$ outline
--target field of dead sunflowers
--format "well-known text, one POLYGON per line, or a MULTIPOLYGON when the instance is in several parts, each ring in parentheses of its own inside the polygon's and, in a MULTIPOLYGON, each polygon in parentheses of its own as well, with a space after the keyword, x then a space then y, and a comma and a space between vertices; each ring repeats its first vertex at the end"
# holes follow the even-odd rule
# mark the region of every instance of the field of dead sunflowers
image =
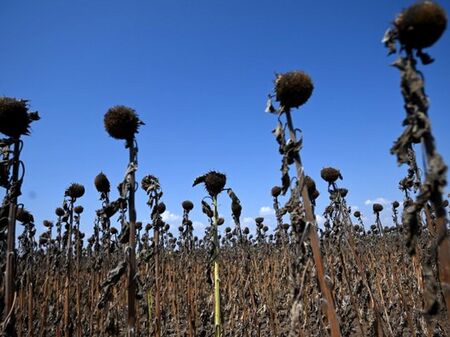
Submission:
POLYGON ((160 336, 175 337, 332 336, 450 336, 450 246, 448 226, 449 202, 445 192, 447 167, 435 144, 428 112, 429 104, 424 85, 425 66, 434 61, 425 50, 437 42, 446 29, 448 14, 435 2, 425 1, 411 6, 398 15, 383 37, 388 53, 397 57, 392 65, 399 71, 401 93, 404 99, 404 130, 392 146, 391 153, 406 171, 398 186, 405 198, 393 202, 389 208, 378 203, 373 204, 374 223, 367 223, 360 210, 352 210, 346 199, 349 192, 342 183, 345 173, 334 167, 324 167, 319 174, 329 188, 319 192, 302 161, 303 136, 293 122, 314 91, 313 79, 305 72, 297 70, 276 75, 273 92, 269 93, 266 111, 276 118, 273 133, 281 159, 280 180, 276 186, 267 185, 267 190, 272 199, 277 223, 272 233, 262 217, 255 218, 255 232, 241 224, 243 202, 227 182, 227 175, 213 169, 191 179, 194 188, 205 187, 205 198, 197 202, 186 200, 179 206, 184 215, 179 223, 164 221, 162 215, 166 210, 162 185, 157 177, 149 174, 137 181, 139 129, 146 127, 135 110, 123 105, 111 107, 104 115, 105 132, 128 151, 129 159, 124 165, 124 179, 113 184, 103 172, 92 178, 92 187, 68 182, 62 205, 55 205, 54 219, 43 221, 44 230, 38 235, 34 216, 20 201, 22 184, 26 184, 25 164, 21 159, 21 151, 33 138, 28 139, 31 123, 40 123, 40 114, 31 110, 27 100, 0 96, 0 187, 6 191, 0 209, 0 334, 5 337, 160 336), (79 227, 84 219, 83 197, 86 190, 95 188, 100 198, 91 236, 87 236, 79 227), (195 235, 190 211, 200 208, 209 222, 202 236, 195 235), (138 217, 149 221, 139 222, 136 210, 136 193, 146 194, 148 213, 138 217), (329 203, 323 211, 315 208, 318 194, 327 195, 329 203), (416 145, 421 145, 425 160, 421 165, 416 158, 416 145), (221 209, 220 199, 229 199, 230 209, 221 209), (392 215, 392 222, 383 223, 381 213, 392 215), (231 214, 234 223, 227 224, 221 214, 231 214), (113 185, 117 186, 119 198, 111 199, 113 185), (326 221, 320 227, 315 218, 319 213, 326 221))

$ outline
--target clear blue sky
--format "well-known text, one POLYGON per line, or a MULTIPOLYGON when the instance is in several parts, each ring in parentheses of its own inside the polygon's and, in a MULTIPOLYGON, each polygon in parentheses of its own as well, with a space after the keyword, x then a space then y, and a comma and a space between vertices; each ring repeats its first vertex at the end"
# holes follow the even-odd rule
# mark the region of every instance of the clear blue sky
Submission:
MULTIPOLYGON (((181 1, 45 0, 35 1, 7 0, 0 3, 0 32, 2 48, 0 55, 0 95, 31 99, 31 109, 39 111, 42 119, 34 124, 32 135, 25 138, 23 157, 27 168, 21 200, 34 215, 39 226, 44 219, 54 219, 54 209, 61 204, 65 188, 73 181, 85 184, 87 192, 80 202, 85 208, 83 228, 90 233, 95 210, 100 206, 93 182, 96 174, 103 170, 115 187, 122 178, 127 164, 127 153, 122 142, 109 137, 103 128, 103 115, 112 105, 123 104, 134 108, 145 123, 137 138, 140 147, 138 180, 148 173, 158 176, 165 192, 164 199, 175 220, 181 213, 180 201, 191 199, 196 205, 193 220, 207 222, 197 205, 205 193, 202 187, 191 188, 195 177, 213 168, 228 174, 228 183, 243 201, 243 217, 257 217, 261 207, 273 205, 269 189, 280 182, 280 157, 271 131, 277 122, 275 117, 264 112, 267 93, 271 91, 275 73, 298 69, 306 71, 313 78, 315 89, 310 101, 299 111, 294 111, 294 123, 304 131, 304 148, 301 153, 307 173, 316 179, 320 193, 318 214, 327 202, 325 183, 320 178, 320 169, 326 165, 341 168, 344 179, 341 185, 349 188, 349 204, 359 206, 369 217, 370 209, 364 202, 381 197, 389 200, 402 199, 396 185, 407 169, 397 167, 395 157, 389 154, 390 147, 402 130, 401 123, 405 115, 399 88, 399 72, 388 65, 394 60, 379 41, 397 13, 413 2, 388 0, 366 1, 234 1, 181 1)), ((450 35, 448 31, 429 51, 437 62, 423 68, 431 104, 430 114, 438 148, 446 161, 450 164, 450 35)), ((138 219, 147 222, 149 215, 143 191, 138 191, 138 219)), ((228 201, 224 195, 221 200, 222 212, 229 219, 228 201)), ((449 3, 442 4, 450 12, 449 3)))

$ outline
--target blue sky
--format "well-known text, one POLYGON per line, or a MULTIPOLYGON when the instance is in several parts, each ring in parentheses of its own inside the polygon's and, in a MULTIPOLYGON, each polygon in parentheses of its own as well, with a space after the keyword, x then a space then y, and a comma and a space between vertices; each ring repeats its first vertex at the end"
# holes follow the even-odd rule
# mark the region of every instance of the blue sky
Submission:
MULTIPOLYGON (((380 198, 388 200, 402 199, 396 185, 407 169, 397 167, 395 157, 389 154, 390 147, 402 130, 401 123, 405 115, 399 88, 399 72, 389 65, 395 58, 388 56, 380 40, 396 14, 413 2, 384 0, 372 1, 210 1, 143 1, 84 0, 58 1, 9 1, 0 3, 0 31, 2 43, 0 58, 0 95, 30 99, 31 108, 39 111, 42 119, 33 125, 32 135, 26 138, 22 157, 27 168, 21 201, 34 215, 39 226, 46 219, 54 219, 54 209, 61 204, 65 188, 74 181, 84 184, 87 190, 80 202, 85 208, 83 228, 90 233, 95 210, 100 206, 93 182, 96 174, 103 170, 115 187, 123 177, 127 162, 127 153, 122 142, 110 138, 104 130, 103 115, 110 106, 121 104, 134 108, 145 123, 137 137, 140 146, 138 180, 148 173, 159 177, 172 224, 178 225, 182 200, 191 199, 196 205, 192 219, 206 223, 198 205, 205 193, 201 187, 191 188, 194 178, 211 169, 222 171, 228 175, 228 186, 233 188, 242 201, 244 218, 270 213, 272 186, 280 183, 280 158, 272 132, 277 118, 264 112, 266 96, 272 89, 275 72, 303 70, 310 74, 316 88, 309 102, 300 111, 294 111, 294 124, 304 132, 304 148, 301 153, 306 172, 316 180, 320 191, 318 214, 327 203, 326 185, 320 178, 320 168, 330 166, 340 168, 344 177, 342 184, 350 190, 348 200, 350 205, 358 205, 368 217, 372 211, 365 201, 380 198)), ((446 161, 450 162, 449 108, 450 104, 450 33, 446 33, 429 51, 437 62, 423 68, 431 103, 430 114, 438 148, 446 161)), ((138 220, 147 222, 149 218, 144 191, 138 190, 138 220)), ((220 201, 224 216, 229 219, 229 203, 225 194, 220 201)), ((442 5, 450 12, 448 3, 442 5)))

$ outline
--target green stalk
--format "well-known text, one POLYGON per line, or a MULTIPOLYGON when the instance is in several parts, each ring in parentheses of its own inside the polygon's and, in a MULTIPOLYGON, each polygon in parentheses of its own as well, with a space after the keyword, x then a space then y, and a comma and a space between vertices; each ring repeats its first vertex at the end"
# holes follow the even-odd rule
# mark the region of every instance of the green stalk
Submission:
POLYGON ((213 196, 213 201, 214 210, 213 227, 214 252, 214 300, 214 317, 215 337, 221 337, 221 332, 222 328, 221 323, 220 300, 220 290, 219 267, 219 263, 218 259, 219 255, 218 225, 218 217, 217 196, 213 196))

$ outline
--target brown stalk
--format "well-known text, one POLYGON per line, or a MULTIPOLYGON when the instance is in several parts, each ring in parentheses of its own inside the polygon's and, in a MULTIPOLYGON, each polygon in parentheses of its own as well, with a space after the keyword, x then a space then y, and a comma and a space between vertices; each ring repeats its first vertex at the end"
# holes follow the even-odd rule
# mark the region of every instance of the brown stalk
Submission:
MULTIPOLYGON (((127 290, 128 316, 127 317, 127 337, 135 337, 136 321, 136 283, 135 279, 136 273, 136 258, 135 254, 136 246, 136 220, 135 197, 135 171, 132 169, 128 176, 129 190, 128 199, 129 221, 130 230, 129 245, 127 248, 128 252, 128 267, 127 290)), ((129 166, 135 166, 137 161, 137 150, 134 139, 128 142, 129 152, 129 166)))
POLYGON ((70 324, 71 326, 70 317, 70 280, 72 257, 72 231, 74 207, 74 198, 70 198, 69 205, 69 214, 68 231, 66 259, 66 271, 64 289, 64 337, 71 337, 71 333, 70 324))
MULTIPOLYGON (((303 186, 301 193, 305 209, 306 221, 311 224, 312 228, 309 228, 309 237, 313 254, 314 263, 316 268, 321 292, 327 302, 327 318, 330 325, 331 333, 332 337, 341 337, 337 315, 334 306, 332 294, 325 281, 325 271, 321 254, 319 240, 317 232, 315 216, 314 215, 312 206, 307 188, 304 182, 304 173, 300 155, 297 151, 294 158, 296 167, 297 175, 299 186, 303 186)), ((285 112, 291 141, 297 144, 297 139, 292 120, 290 109, 286 109, 285 112)))
POLYGON ((155 325, 155 337, 161 337, 161 311, 160 294, 161 288, 160 263, 159 248, 160 244, 159 239, 159 218, 154 222, 154 228, 153 226, 154 232, 154 261, 155 283, 155 325))
MULTIPOLYGON (((15 320, 13 305, 15 294, 15 286, 16 266, 15 245, 16 237, 15 238, 16 227, 17 195, 13 194, 9 202, 8 228, 7 245, 7 252, 5 284, 5 309, 4 311, 9 317, 10 326, 13 331, 9 331, 14 334, 15 328, 14 324, 15 320)), ((13 158, 12 183, 14 185, 18 183, 18 179, 20 163, 19 157, 20 153, 21 141, 17 139, 14 142, 13 158)))

